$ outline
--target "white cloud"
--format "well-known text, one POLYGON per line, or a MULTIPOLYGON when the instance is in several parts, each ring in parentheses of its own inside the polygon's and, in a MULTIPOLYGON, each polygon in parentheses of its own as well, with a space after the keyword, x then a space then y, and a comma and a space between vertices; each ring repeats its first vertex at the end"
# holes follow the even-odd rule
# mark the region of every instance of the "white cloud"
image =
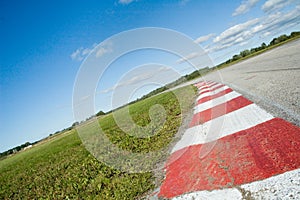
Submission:
POLYGON ((250 10, 250 9, 256 5, 259 0, 245 0, 245 2, 244 0, 238 8, 236 8, 236 9, 232 15, 232 16, 236 16, 239 15, 244 14, 250 10))
POLYGON ((180 64, 187 61, 192 59, 198 57, 200 54, 196 52, 194 52, 190 54, 177 60, 176 63, 179 64, 180 64))
POLYGON ((215 52, 229 48, 235 45, 243 45, 249 42, 249 40, 255 36, 265 37, 271 35, 271 34, 275 35, 296 25, 300 24, 300 6, 296 6, 294 9, 288 12, 279 12, 273 13, 263 17, 250 20, 244 23, 238 24, 229 28, 213 39, 213 43, 205 48, 209 53, 215 52))
POLYGON ((247 42, 249 41, 247 41, 239 43, 239 46, 243 46, 249 43, 247 42))
POLYGON ((160 72, 169 71, 173 69, 171 68, 166 66, 162 66, 157 70, 160 72))
POLYGON ((70 56, 72 60, 81 61, 89 54, 91 53, 91 52, 97 45, 98 44, 94 43, 91 48, 85 48, 81 47, 75 50, 70 56))
POLYGON ((119 3, 122 4, 129 4, 135 1, 133 0, 119 0, 119 3))
POLYGON ((83 58, 81 55, 81 51, 82 47, 78 49, 73 52, 70 56, 72 60, 76 60, 80 61, 84 59, 83 58))
POLYGON ((272 33, 270 32, 266 31, 268 32, 263 33, 263 37, 266 37, 270 35, 272 33))
POLYGON ((278 12, 274 14, 272 14, 264 18, 264 19, 259 27, 255 27, 253 28, 253 32, 258 33, 262 33, 263 36, 266 36, 271 34, 271 33, 275 34, 281 31, 285 30, 298 24, 300 24, 300 6, 297 6, 295 9, 289 12, 285 13, 278 12))
POLYGON ((103 94, 109 93, 115 90, 116 88, 116 86, 114 86, 109 88, 108 88, 104 90, 102 90, 98 93, 103 94))
POLYGON ((99 47, 97 43, 95 43, 89 48, 85 48, 81 47, 75 50, 70 56, 72 60, 81 61, 87 56, 95 49, 96 50, 95 54, 96 58, 99 58, 104 55, 104 54, 113 52, 113 47, 112 42, 104 42, 106 43, 101 43, 101 44, 99 47))
POLYGON ((82 54, 82 55, 86 56, 85 55, 89 54, 92 50, 93 49, 85 48, 87 49, 83 49, 82 54))
POLYGON ((137 74, 133 76, 127 80, 125 80, 117 85, 117 87, 132 85, 137 84, 146 80, 150 79, 154 77, 159 73, 157 72, 163 72, 171 70, 173 70, 169 67, 165 66, 161 66, 157 71, 151 70, 147 72, 147 71, 143 73, 142 72, 137 74))
POLYGON ((127 78, 126 76, 126 79, 107 89, 100 91, 100 93, 108 93, 114 91, 116 88, 123 87, 131 85, 133 85, 144 82, 145 81, 156 77, 156 76, 160 74, 157 72, 161 72, 160 73, 172 70, 172 68, 166 66, 162 66, 157 69, 159 70, 152 70, 144 72, 139 72, 139 73, 127 78))
POLYGON ((97 47, 96 52, 96 57, 98 58, 104 55, 104 54, 113 52, 113 46, 111 42, 104 42, 106 43, 102 43, 101 46, 97 47))
POLYGON ((111 52, 111 50, 109 49, 103 48, 105 47, 101 47, 97 50, 96 55, 97 59, 98 58, 109 52, 111 52))
POLYGON ((184 6, 185 5, 191 0, 180 0, 180 5, 184 6))
POLYGON ((288 5, 294 2, 296 0, 267 0, 262 6, 262 10, 265 12, 271 12, 279 10, 288 5))
POLYGON ((234 42, 234 41, 240 37, 242 37, 245 39, 250 36, 251 33, 248 30, 253 26, 260 22, 259 18, 255 18, 244 23, 238 24, 234 26, 231 27, 223 32, 218 36, 214 38, 213 42, 216 43, 226 44, 234 42))
POLYGON ((215 52, 228 48, 232 46, 232 44, 215 44, 217 45, 212 45, 207 47, 206 50, 208 53, 212 53, 215 52))
POLYGON ((211 38, 215 36, 216 35, 212 33, 204 36, 202 36, 200 37, 195 40, 195 42, 199 44, 200 43, 207 41, 211 38))
POLYGON ((265 28, 266 27, 262 24, 260 24, 252 28, 252 32, 255 33, 259 32, 265 28))

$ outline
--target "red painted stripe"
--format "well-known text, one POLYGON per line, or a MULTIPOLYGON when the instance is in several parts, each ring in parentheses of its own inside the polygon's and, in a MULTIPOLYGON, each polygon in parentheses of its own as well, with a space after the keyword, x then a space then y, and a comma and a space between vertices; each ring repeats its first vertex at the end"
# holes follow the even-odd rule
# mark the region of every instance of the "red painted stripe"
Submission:
POLYGON ((206 122, 208 121, 224 115, 228 113, 232 112, 248 105, 254 103, 247 99, 242 96, 240 96, 224 103, 218 105, 211 108, 195 114, 194 115, 190 124, 190 127, 205 123, 206 122))
POLYGON ((199 90, 202 91, 207 89, 210 89, 210 86, 204 86, 204 87, 199 90))
POLYGON ((205 82, 199 82, 193 85, 197 87, 205 84, 205 82))
POLYGON ((188 192, 204 190, 211 190, 231 187, 260 180, 292 170, 300 168, 300 128, 278 118, 275 118, 266 122, 253 127, 219 139, 209 154, 201 160, 199 157, 199 150, 209 144, 191 146, 173 153, 168 161, 166 179, 161 186, 159 195, 160 197, 171 198, 188 192))
MULTIPOLYGON (((202 90, 208 89, 218 84, 220 83, 214 83, 213 84, 209 84, 205 85, 206 86, 200 89, 202 90)), ((199 88, 200 88, 200 87, 199 86, 199 88)))
POLYGON ((198 104, 206 102, 213 99, 224 95, 229 93, 233 91, 231 88, 228 88, 224 90, 219 92, 220 93, 215 94, 210 96, 204 97, 198 100, 197 104, 198 102, 198 104))
POLYGON ((213 91, 222 87, 224 87, 223 83, 222 85, 220 85, 212 89, 205 91, 200 91, 199 95, 204 94, 204 93, 213 91))
POLYGON ((209 83, 202 84, 197 86, 198 89, 200 89, 200 88, 205 86, 206 87, 210 87, 219 83, 213 82, 209 83))
POLYGON ((204 82, 206 81, 202 81, 197 83, 193 85, 198 86, 200 87, 205 85, 208 84, 212 83, 212 81, 204 82))
POLYGON ((199 86, 204 85, 214 83, 213 81, 202 81, 195 84, 196 85, 201 85, 199 86))

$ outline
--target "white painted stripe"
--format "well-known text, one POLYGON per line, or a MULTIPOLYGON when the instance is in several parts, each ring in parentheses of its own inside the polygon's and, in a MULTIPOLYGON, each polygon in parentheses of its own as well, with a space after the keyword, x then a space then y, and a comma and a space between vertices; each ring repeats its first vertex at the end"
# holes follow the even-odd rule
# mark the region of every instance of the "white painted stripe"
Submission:
POLYGON ((209 86, 209 87, 215 84, 220 84, 216 82, 211 82, 209 83, 205 83, 207 84, 203 85, 199 88, 197 89, 201 89, 201 87, 205 87, 209 86))
POLYGON ((171 199, 174 200, 238 200, 242 199, 242 196, 240 192, 235 188, 231 188, 227 189, 220 190, 206 191, 206 190, 194 192, 186 194, 173 198, 171 199))
POLYGON ((213 82, 211 83, 207 83, 204 85, 198 88, 200 91, 202 88, 209 87, 216 83, 217 82, 213 82))
POLYGON ((216 94, 229 88, 228 86, 224 86, 220 88, 209 92, 204 93, 199 95, 196 100, 198 101, 199 100, 202 98, 216 94))
MULTIPOLYGON (((262 180, 246 184, 239 186, 246 191, 251 198, 256 199, 300 199, 300 169, 296 169, 285 173, 262 180)), ((242 195, 241 191, 236 188, 227 188, 225 189, 209 191, 199 191, 182 195, 177 197, 173 198, 173 200, 190 200, 194 199, 217 200, 221 200, 225 199, 232 200, 241 200, 246 198, 242 195)))
POLYGON ((211 87, 211 85, 206 84, 200 87, 198 87, 199 92, 200 91, 208 87, 211 87))
POLYGON ((254 104, 249 105, 232 112, 209 121, 203 124, 191 127, 187 129, 179 142, 175 146, 172 151, 172 153, 179 150, 192 145, 202 144, 217 140, 221 138, 252 127, 272 119, 274 117, 268 113, 264 110, 254 104))
POLYGON ((216 85, 212 87, 200 90, 199 93, 207 92, 211 92, 212 91, 217 87, 221 86, 223 84, 219 84, 217 85, 216 85))
POLYGON ((219 85, 224 85, 219 83, 213 86, 209 86, 209 88, 205 89, 200 89, 199 88, 200 92, 210 91, 217 87, 221 86, 219 85))
POLYGON ((219 97, 203 103, 199 104, 196 106, 195 107, 194 114, 198 113, 211 108, 218 105, 226 102, 233 99, 238 97, 242 95, 234 91, 233 91, 229 93, 219 97))

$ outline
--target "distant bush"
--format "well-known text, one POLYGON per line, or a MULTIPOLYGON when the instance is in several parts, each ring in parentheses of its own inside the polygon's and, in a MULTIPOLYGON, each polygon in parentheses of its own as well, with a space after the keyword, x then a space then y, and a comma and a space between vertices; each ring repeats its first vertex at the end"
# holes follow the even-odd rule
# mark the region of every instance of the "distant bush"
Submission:
POLYGON ((28 146, 33 145, 31 144, 33 143, 27 142, 23 144, 15 147, 4 152, 0 153, 0 158, 2 158, 17 152, 22 150, 28 146))
POLYGON ((105 112, 101 111, 100 111, 96 114, 97 118, 99 116, 105 115, 105 112))

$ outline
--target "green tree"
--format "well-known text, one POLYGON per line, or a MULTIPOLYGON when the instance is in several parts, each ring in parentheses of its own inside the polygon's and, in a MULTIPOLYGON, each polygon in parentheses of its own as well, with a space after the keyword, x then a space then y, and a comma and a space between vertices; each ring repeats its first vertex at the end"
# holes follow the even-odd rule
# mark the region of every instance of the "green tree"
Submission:
POLYGON ((75 126, 79 125, 79 122, 74 122, 71 127, 75 127, 75 126))
POLYGON ((269 45, 271 46, 277 44, 278 42, 277 38, 273 38, 269 45))
POLYGON ((280 42, 282 42, 288 39, 288 36, 285 34, 280 36, 279 35, 278 40, 280 42))
POLYGON ((296 37, 296 36, 300 35, 300 32, 292 32, 290 35, 290 37, 296 37))
POLYGON ((244 57, 250 54, 250 52, 247 48, 246 50, 240 52, 240 56, 244 57))
POLYGON ((105 115, 105 112, 101 111, 100 111, 95 115, 98 116, 105 115))
POLYGON ((241 55, 235 55, 232 57, 232 61, 233 61, 237 60, 241 58, 241 55))

